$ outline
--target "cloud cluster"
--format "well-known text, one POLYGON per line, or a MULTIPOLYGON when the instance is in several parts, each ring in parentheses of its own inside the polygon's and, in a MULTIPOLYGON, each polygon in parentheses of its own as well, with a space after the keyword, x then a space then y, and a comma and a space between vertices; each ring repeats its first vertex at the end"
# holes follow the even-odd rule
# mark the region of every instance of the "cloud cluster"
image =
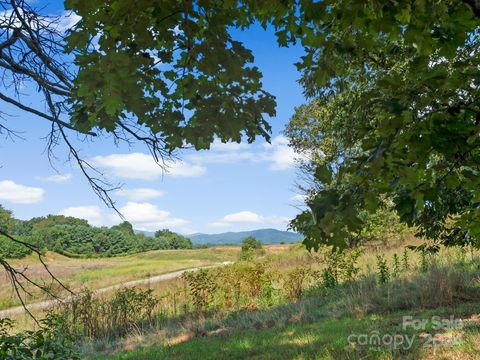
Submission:
POLYGON ((87 220, 90 225, 96 226, 100 226, 104 225, 108 226, 109 224, 105 223, 105 216, 102 212, 102 209, 98 206, 76 206, 74 207, 69 207, 59 212, 59 215, 63 215, 87 220))
POLYGON ((167 174, 176 177, 196 177, 204 174, 207 170, 204 166, 193 164, 186 161, 182 161, 168 162, 165 169, 155 162, 151 155, 142 153, 131 153, 127 154, 113 154, 105 156, 96 156, 91 160, 94 164, 103 168, 113 175, 118 177, 127 179, 150 180, 156 180, 167 174))
POLYGON ((129 179, 145 180, 149 181, 158 179, 163 176, 184 177, 198 177, 204 175, 207 171, 207 165, 213 163, 229 163, 248 162, 255 163, 264 162, 269 164, 269 169, 273 171, 281 171, 290 169, 295 166, 297 157, 293 150, 288 145, 288 140, 285 136, 281 135, 272 139, 271 144, 258 145, 242 143, 222 143, 216 139, 209 150, 184 155, 183 161, 171 161, 166 163, 165 169, 158 165, 149 154, 142 153, 114 154, 103 156, 96 156, 91 160, 94 164, 106 170, 112 175, 120 178, 129 179))
POLYGON ((42 188, 34 187, 27 186, 18 184, 13 181, 9 180, 0 181, 0 200, 4 200, 12 203, 19 204, 28 204, 37 203, 43 200, 44 191, 42 188))
POLYGON ((286 227, 290 219, 286 217, 278 216, 262 216, 250 211, 247 210, 229 214, 228 214, 219 220, 209 224, 210 227, 219 228, 227 228, 231 226, 247 228, 254 226, 258 226, 265 227, 269 226, 280 227, 286 227))
POLYGON ((134 202, 127 202, 127 204, 119 209, 125 218, 127 220, 133 224, 136 229, 151 231, 166 228, 177 228, 188 223, 189 222, 184 219, 173 217, 169 211, 162 210, 155 205, 147 202, 142 203, 134 202))
POLYGON ((40 179, 47 182, 60 183, 68 182, 68 181, 72 179, 72 174, 68 173, 66 174, 57 174, 41 178, 40 179))
POLYGON ((264 161, 267 161, 271 163, 269 169, 275 171, 280 171, 289 169, 295 166, 296 161, 298 160, 298 156, 297 156, 292 148, 288 146, 288 139, 284 136, 277 136, 276 138, 272 139, 271 143, 264 144, 265 151, 262 155, 264 161))
MULTIPOLYGON (((120 213, 124 216, 124 219, 130 222, 136 230, 154 231, 165 228, 177 228, 189 223, 186 220, 172 216, 170 212, 161 209, 156 205, 146 202, 137 202, 129 201, 123 206, 119 208, 120 213)), ((87 220, 92 226, 111 226, 123 221, 118 214, 110 211, 104 210, 98 206, 77 206, 64 209, 58 213, 61 215, 71 216, 87 220)))
POLYGON ((269 164, 269 170, 276 171, 288 170, 295 166, 297 160, 297 156, 291 147, 288 146, 288 140, 284 135, 280 135, 272 139, 271 143, 266 143, 259 146, 243 143, 222 143, 216 140, 212 145, 210 150, 201 152, 197 154, 187 157, 193 161, 200 163, 235 163, 248 161, 254 163, 264 162, 269 164))

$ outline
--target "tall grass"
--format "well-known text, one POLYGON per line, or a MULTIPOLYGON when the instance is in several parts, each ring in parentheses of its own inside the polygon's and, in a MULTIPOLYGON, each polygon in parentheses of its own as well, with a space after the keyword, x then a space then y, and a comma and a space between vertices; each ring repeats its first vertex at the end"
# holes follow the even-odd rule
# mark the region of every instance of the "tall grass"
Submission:
POLYGON ((335 253, 326 248, 315 254, 308 253, 298 245, 285 252, 241 262, 229 266, 185 274, 182 279, 136 288, 119 290, 99 298, 88 292, 63 308, 56 309, 56 313, 63 318, 66 331, 75 335, 82 347, 84 355, 88 357, 103 351, 109 352, 134 348, 140 345, 167 345, 194 337, 245 329, 263 329, 290 324, 345 317, 355 317, 406 310, 418 311, 445 306, 453 307, 463 304, 480 302, 480 262, 464 250, 446 249, 424 261, 418 253, 397 248, 381 253, 373 249, 335 253), (376 266, 377 255, 382 259, 376 266))

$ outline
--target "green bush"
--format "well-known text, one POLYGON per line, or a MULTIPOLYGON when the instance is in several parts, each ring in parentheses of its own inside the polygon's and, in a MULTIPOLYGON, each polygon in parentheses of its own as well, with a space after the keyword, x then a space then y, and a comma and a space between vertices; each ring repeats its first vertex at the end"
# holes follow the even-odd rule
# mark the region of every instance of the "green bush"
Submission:
MULTIPOLYGON (((25 246, 21 244, 15 242, 3 236, 0 236, 0 258, 22 258, 30 254, 31 254, 32 250, 25 246)), ((31 238, 25 237, 16 237, 17 239, 25 242, 29 242, 31 238)))
POLYGON ((252 259, 255 252, 262 249, 262 243, 252 236, 248 236, 242 241, 241 248, 241 252, 240 259, 243 260, 248 260, 252 259))
POLYGON ((73 339, 70 335, 62 330, 62 326, 61 319, 50 314, 47 318, 40 321, 42 328, 34 331, 26 331, 13 334, 10 333, 14 323, 8 319, 0 319, 0 359, 11 360, 31 360, 35 359, 42 360, 53 359, 74 360, 81 359, 75 349, 73 339))
POLYGON ((381 284, 388 283, 390 279, 390 274, 386 259, 381 255, 377 255, 377 264, 378 278, 378 282, 381 284))

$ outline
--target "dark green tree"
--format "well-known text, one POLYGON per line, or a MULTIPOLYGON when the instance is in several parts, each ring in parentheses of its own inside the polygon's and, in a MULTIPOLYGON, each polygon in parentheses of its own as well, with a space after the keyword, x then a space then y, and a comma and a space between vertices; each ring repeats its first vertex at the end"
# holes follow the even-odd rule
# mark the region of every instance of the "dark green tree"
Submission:
POLYGON ((242 251, 255 250, 262 249, 262 243, 252 236, 248 236, 242 241, 241 248, 242 251))
POLYGON ((157 243, 158 249, 192 249, 193 245, 190 239, 184 236, 171 231, 167 229, 156 231, 155 235, 155 239, 157 239, 157 243))
POLYGON ((478 166, 480 162, 480 101, 478 70, 480 5, 477 1, 445 1, 440 3, 427 0, 411 2, 362 1, 320 1, 313 6, 317 11, 299 11, 297 29, 308 53, 299 64, 306 94, 315 100, 298 110, 288 130, 293 147, 301 151, 305 141, 316 143, 309 165, 318 185, 307 201, 309 209, 296 217, 291 226, 306 235, 306 244, 313 249, 321 243, 344 247, 351 232, 359 232, 365 226, 360 214, 365 210, 374 213, 380 208, 385 197, 391 199, 401 221, 419 227, 419 235, 448 244, 480 244, 480 181, 478 166))
POLYGON ((122 232, 129 236, 133 236, 135 235, 132 224, 130 222, 126 221, 123 222, 117 225, 111 227, 111 230, 118 231, 122 232))

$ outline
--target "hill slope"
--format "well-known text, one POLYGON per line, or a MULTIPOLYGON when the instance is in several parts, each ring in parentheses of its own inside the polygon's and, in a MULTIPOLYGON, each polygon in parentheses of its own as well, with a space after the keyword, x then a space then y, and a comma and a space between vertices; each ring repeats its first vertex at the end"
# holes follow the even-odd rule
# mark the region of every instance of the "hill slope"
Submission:
POLYGON ((194 244, 239 244, 246 236, 253 236, 258 240, 265 244, 277 244, 283 242, 287 243, 296 242, 303 240, 303 236, 297 233, 272 229, 258 229, 258 230, 235 232, 229 232, 217 234, 194 234, 188 236, 194 244))

